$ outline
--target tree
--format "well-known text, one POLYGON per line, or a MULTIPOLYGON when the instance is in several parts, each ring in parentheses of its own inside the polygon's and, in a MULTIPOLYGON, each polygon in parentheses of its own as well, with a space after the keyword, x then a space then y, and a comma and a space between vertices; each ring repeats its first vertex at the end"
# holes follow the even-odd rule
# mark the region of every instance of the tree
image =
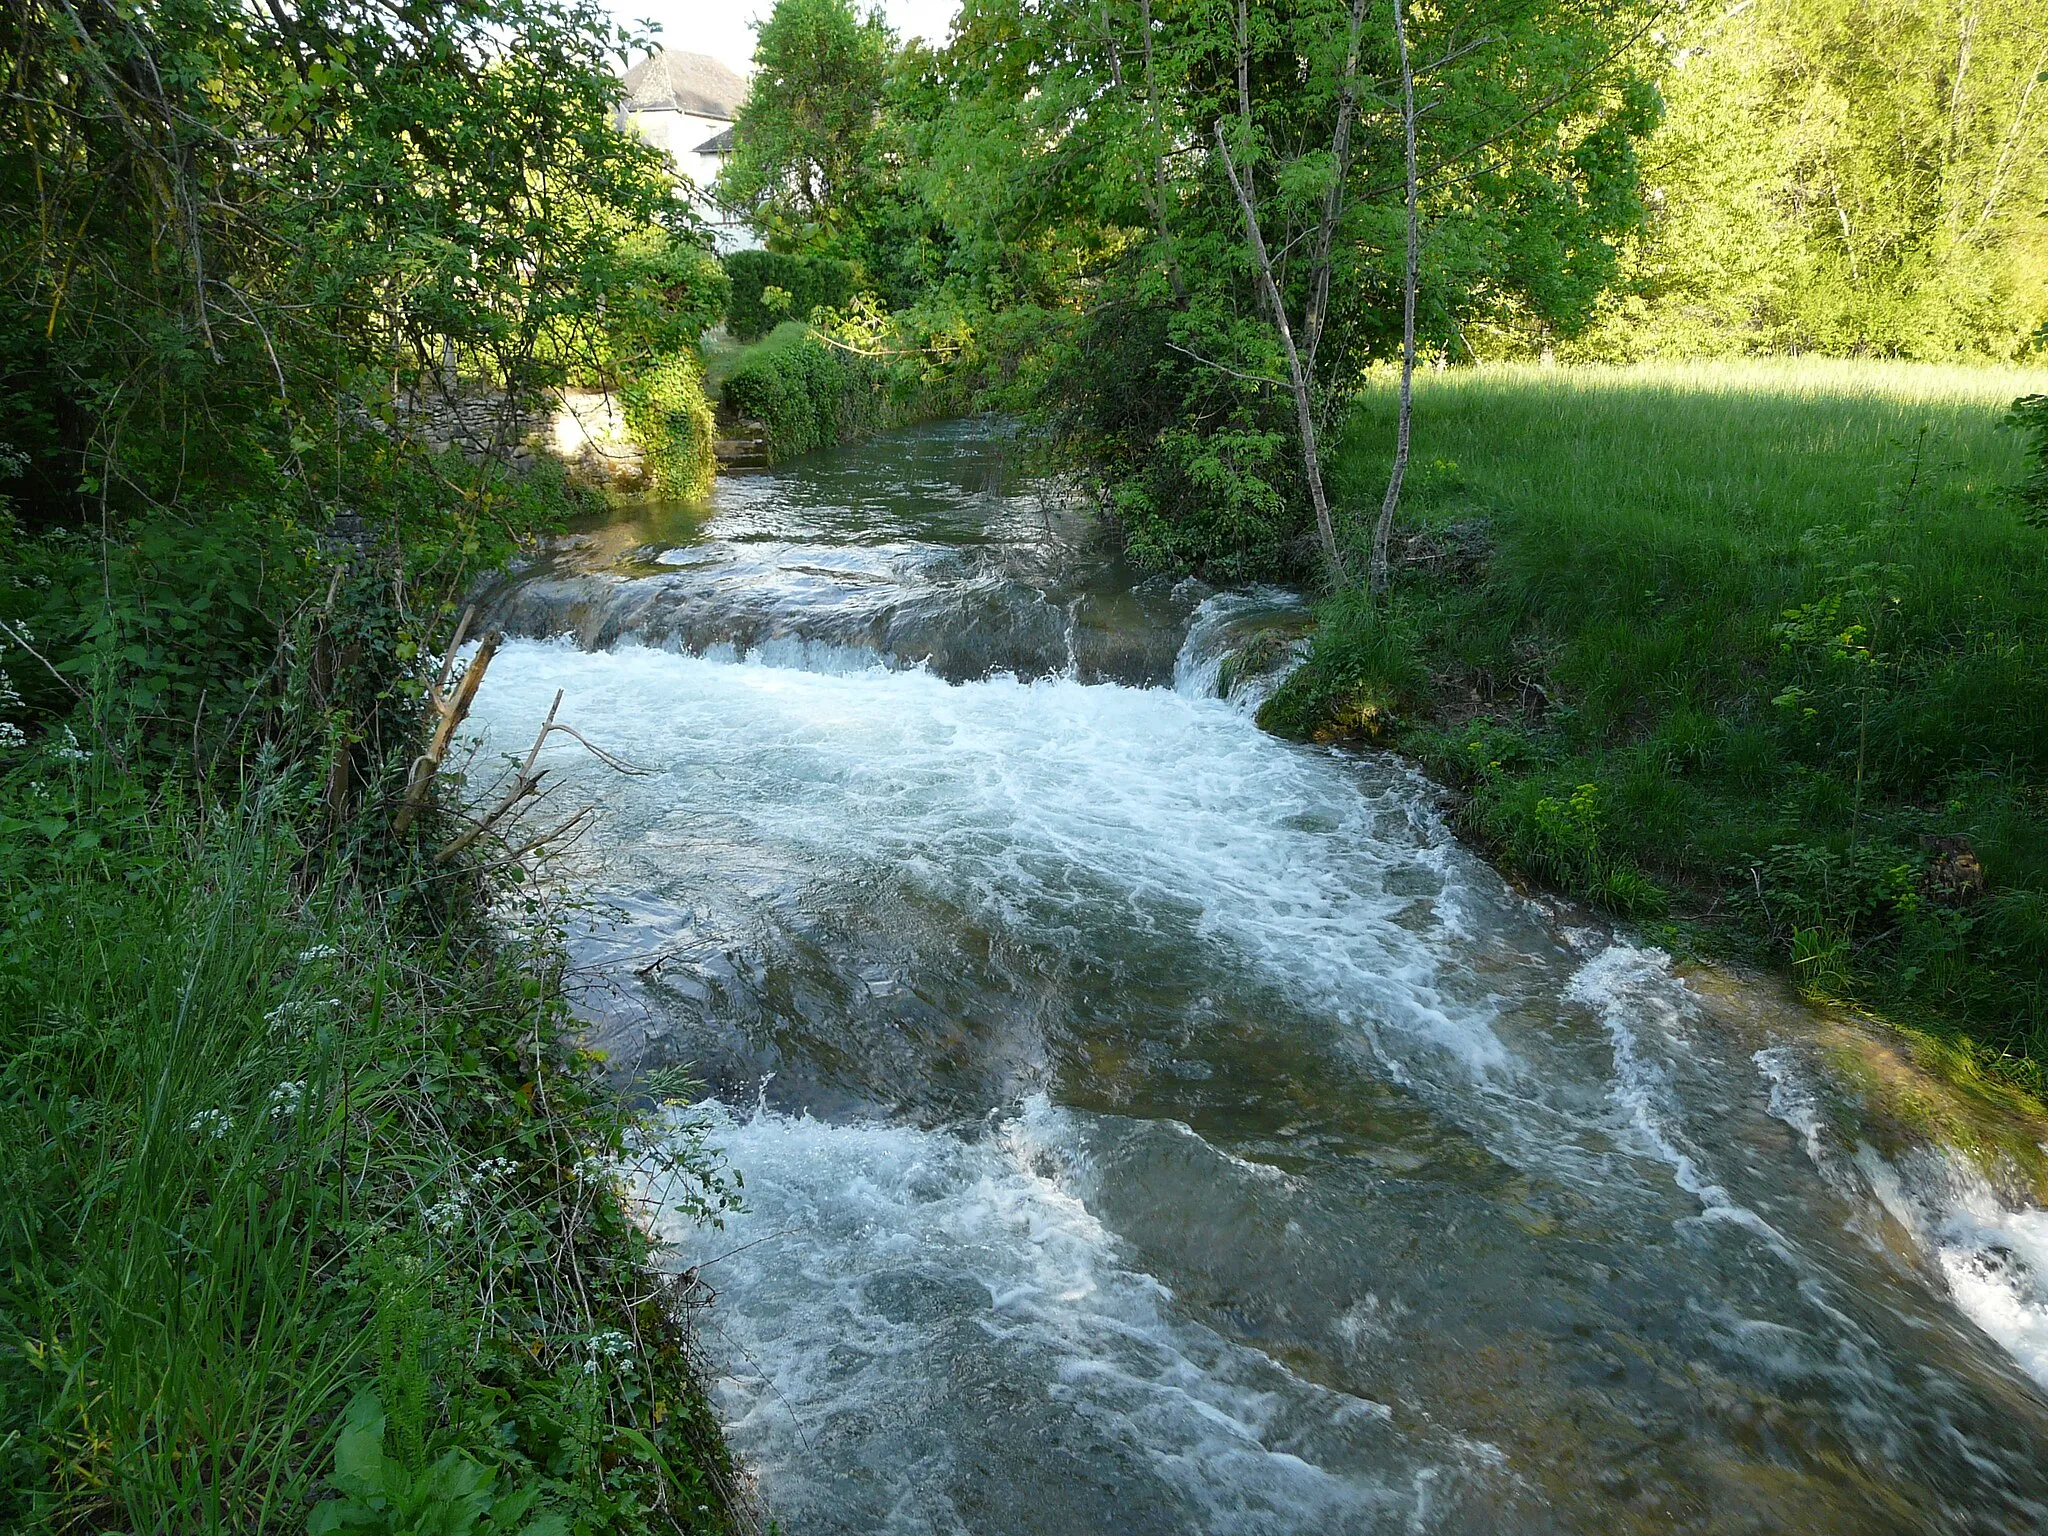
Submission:
POLYGON ((1582 325, 1615 270, 1615 243, 1639 219, 1633 143, 1655 123, 1656 95, 1627 63, 1649 11, 1626 3, 1592 9, 1569 0, 1459 0, 1406 19, 1413 55, 1416 247, 1412 285, 1402 37, 1348 0, 1186 0, 968 0, 938 66, 946 103, 920 139, 921 191, 948 226, 954 288, 1009 314, 1038 314, 1046 340, 1036 380, 1066 441, 1096 469, 1104 499, 1140 560, 1244 578, 1321 566, 1337 581, 1344 544, 1370 536, 1370 526, 1324 484, 1319 448, 1374 360, 1405 351, 1407 291, 1415 287, 1415 349, 1448 348, 1473 323, 1582 325))
POLYGON ((1592 342, 1603 355, 1801 350, 1927 358, 2018 356, 2048 314, 2048 36, 2033 0, 1781 0, 1780 4, 1707 8, 1674 30, 1658 67, 1669 114, 1644 151, 1652 214, 1592 342))
POLYGON ((697 305, 689 221, 663 157, 612 124, 624 38, 592 0, 472 0, 392 9, 378 0, 248 6, 233 0, 154 0, 137 7, 82 0, 12 0, 0 11, 12 128, 0 147, 0 489, 14 516, 0 522, 0 569, 35 567, 41 586, 6 584, 0 598, 78 672, 117 675, 152 741, 199 759, 201 730, 239 734, 226 753, 257 740, 320 763, 338 816, 408 741, 406 667, 447 620, 438 603, 545 496, 502 472, 530 406, 555 385, 673 340, 697 305), (473 458, 431 454, 418 424, 460 372, 499 404, 473 458))
POLYGON ((776 250, 826 249, 868 219, 884 189, 876 185, 874 151, 884 92, 895 53, 895 39, 878 9, 861 18, 851 0, 779 0, 759 30, 752 90, 734 125, 734 149, 716 184, 719 197, 746 212, 776 250))

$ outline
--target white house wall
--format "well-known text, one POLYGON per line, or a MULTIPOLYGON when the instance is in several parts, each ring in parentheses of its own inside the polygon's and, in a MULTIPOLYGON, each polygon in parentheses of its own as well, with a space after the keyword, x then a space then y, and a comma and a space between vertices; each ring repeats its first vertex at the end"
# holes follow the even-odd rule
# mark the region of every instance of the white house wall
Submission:
POLYGON ((726 215, 712 205, 708 194, 725 157, 697 153, 697 147, 728 131, 732 125, 728 121, 680 111, 656 109, 632 112, 627 121, 648 143, 667 152, 676 168, 697 191, 696 206, 709 223, 719 254, 759 247, 759 240, 748 226, 726 215))

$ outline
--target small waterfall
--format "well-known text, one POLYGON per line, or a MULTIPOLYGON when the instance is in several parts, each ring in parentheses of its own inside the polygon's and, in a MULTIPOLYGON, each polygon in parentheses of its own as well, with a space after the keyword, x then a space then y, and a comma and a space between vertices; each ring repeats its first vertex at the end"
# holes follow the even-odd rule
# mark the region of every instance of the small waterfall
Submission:
POLYGON ((1305 627, 1310 612, 1298 595, 1278 587, 1256 587, 1211 595, 1197 606, 1173 666, 1173 690, 1193 698, 1227 697, 1240 708, 1254 713, 1306 653, 1305 627), (1226 666, 1232 670, 1227 691, 1224 686, 1226 666))

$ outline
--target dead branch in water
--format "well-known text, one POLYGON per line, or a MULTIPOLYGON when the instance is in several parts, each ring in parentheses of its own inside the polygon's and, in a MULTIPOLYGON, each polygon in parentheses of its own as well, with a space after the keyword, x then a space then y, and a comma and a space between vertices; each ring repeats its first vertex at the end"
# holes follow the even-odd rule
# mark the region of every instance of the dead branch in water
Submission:
MULTIPOLYGON (((573 739, 609 769, 627 776, 645 776, 653 771, 629 763, 593 743, 578 730, 557 718, 565 693, 559 688, 528 752, 499 798, 471 825, 436 852, 434 863, 443 866, 502 824, 516 823, 532 803, 546 799, 553 790, 541 788, 549 770, 535 766, 548 737, 558 732, 573 739)), ((597 808, 587 805, 551 829, 510 850, 493 863, 514 860, 581 830, 597 808)))

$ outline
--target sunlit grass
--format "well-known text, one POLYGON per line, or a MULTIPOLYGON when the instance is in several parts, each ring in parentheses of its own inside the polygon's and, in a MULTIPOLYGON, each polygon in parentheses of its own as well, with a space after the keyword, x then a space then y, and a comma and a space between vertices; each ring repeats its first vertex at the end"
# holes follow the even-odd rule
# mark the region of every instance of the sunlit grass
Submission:
MULTIPOLYGON (((1505 850, 1536 848, 1548 869, 1572 868, 1579 854, 1550 845, 1579 823, 1602 847, 1578 862, 1609 869, 1622 853, 1717 922, 1749 899, 1748 927, 1834 987, 1947 1012, 2039 1055, 2047 1045, 2048 869, 2048 532, 2026 527, 2007 490, 2022 474, 2025 443, 2003 420, 2015 396, 2048 390, 2048 372, 1803 359, 1599 368, 1487 367, 1419 376, 1405 527, 1486 551, 1481 573, 1455 580, 1413 568, 1398 583, 1393 617, 1430 676, 1435 739, 1408 738, 1448 772, 1475 774, 1474 824, 1505 850), (1981 862, 1990 887, 1981 901, 1932 917, 1900 911, 1920 901, 1935 839, 1960 839, 1981 862), (1597 786, 1577 822, 1559 812, 1586 783, 1597 786)), ((1335 480, 1357 541, 1376 509, 1390 459, 1396 405, 1391 381, 1376 380, 1338 442, 1335 480)), ((1304 678, 1349 674, 1333 659, 1304 678)), ((1331 646, 1359 627, 1331 625, 1331 646)))

